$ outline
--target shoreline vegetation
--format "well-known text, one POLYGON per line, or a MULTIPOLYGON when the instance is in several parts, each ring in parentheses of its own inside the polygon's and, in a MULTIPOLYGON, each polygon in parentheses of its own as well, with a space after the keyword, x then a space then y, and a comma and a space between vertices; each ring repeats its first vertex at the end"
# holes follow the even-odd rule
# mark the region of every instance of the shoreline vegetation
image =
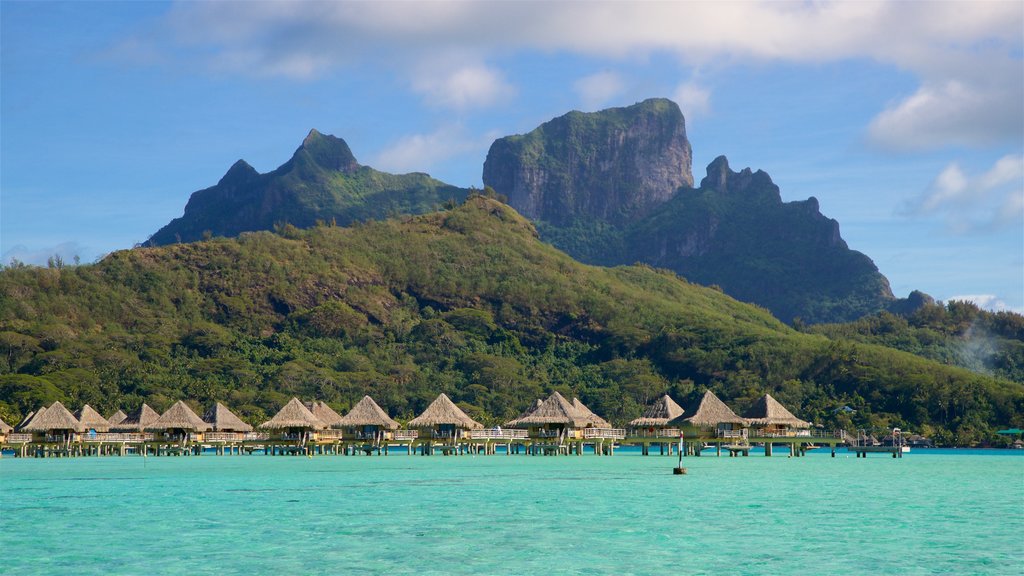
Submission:
POLYGON ((192 399, 194 409, 221 401, 246 423, 263 424, 292 397, 317 398, 336 413, 346 413, 367 394, 397 420, 409 421, 442 392, 466 415, 490 428, 509 422, 537 400, 555 393, 576 399, 619 427, 637 417, 664 392, 687 405, 711 391, 742 413, 766 393, 825 430, 908 430, 944 446, 1009 445, 997 430, 1024 426, 1024 387, 1015 377, 1023 363, 1013 315, 992 316, 989 326, 1007 333, 1001 341, 1016 345, 999 353, 1001 376, 962 369, 943 350, 958 337, 943 328, 950 319, 969 324, 966 308, 946 306, 914 321, 912 342, 899 338, 903 325, 890 319, 844 331, 828 326, 818 335, 784 325, 766 311, 646 265, 606 268, 583 265, 538 239, 533 225, 499 200, 476 194, 431 214, 360 223, 344 229, 326 224, 302 231, 284 223, 276 231, 117 252, 92 265, 48 267, 7 266, 0 273, 0 419, 18 423, 39 406, 87 404, 106 414, 147 404, 164 411, 180 398, 192 399), (894 349, 905 344, 919 354, 894 349))

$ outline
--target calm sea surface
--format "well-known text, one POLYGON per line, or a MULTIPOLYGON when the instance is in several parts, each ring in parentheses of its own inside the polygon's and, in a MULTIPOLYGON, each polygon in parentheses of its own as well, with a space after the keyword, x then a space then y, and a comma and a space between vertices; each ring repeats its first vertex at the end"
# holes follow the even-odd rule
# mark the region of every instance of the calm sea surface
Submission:
POLYGON ((1024 454, 1019 452, 918 450, 901 459, 811 453, 805 458, 751 456, 747 458, 687 458, 688 476, 671 475, 676 459, 625 452, 609 457, 458 456, 316 457, 218 456, 142 458, 0 459, 0 573, 16 575, 295 574, 1024 574, 1024 454))

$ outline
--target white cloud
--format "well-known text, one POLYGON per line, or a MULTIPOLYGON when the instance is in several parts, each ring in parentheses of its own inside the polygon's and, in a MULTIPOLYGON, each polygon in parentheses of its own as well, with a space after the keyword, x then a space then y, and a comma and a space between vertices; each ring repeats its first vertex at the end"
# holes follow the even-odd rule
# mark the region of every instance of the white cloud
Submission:
POLYGON ((454 124, 440 127, 432 133, 407 135, 397 140, 387 148, 377 153, 373 160, 373 165, 379 169, 392 172, 405 172, 431 170, 432 166, 461 155, 471 153, 482 153, 499 136, 492 132, 477 136, 469 134, 461 125, 454 124))
POLYGON ((426 70, 420 73, 413 83, 414 90, 424 95, 431 104, 448 108, 461 109, 489 106, 509 98, 515 93, 514 87, 507 83, 499 71, 482 65, 468 65, 440 74, 435 70, 426 70))
POLYGON ((609 71, 604 71, 581 78, 574 83, 574 88, 583 101, 583 105, 586 110, 592 110, 602 107, 614 98, 622 94, 625 88, 625 83, 617 73, 609 71))
POLYGON ((949 228, 956 233, 981 232, 999 229, 1008 225, 1024 223, 1024 155, 1012 154, 998 159, 987 171, 970 177, 955 161, 944 168, 921 196, 907 204, 902 212, 909 216, 939 215, 944 217, 949 228))
POLYGON ((691 120, 692 118, 706 115, 710 110, 710 91, 694 82, 690 81, 678 85, 673 95, 673 100, 679 105, 687 120, 691 120))
POLYGON ((1023 312, 1019 309, 1013 308, 997 295, 991 294, 977 294, 973 295, 958 295, 947 298, 947 301, 951 302, 955 301, 972 303, 983 309, 994 312, 1007 311, 1018 313, 1023 312))
MULTIPOLYGON (((311 78, 351 65, 379 66, 413 79, 411 84, 434 104, 459 108, 495 104, 508 86, 495 68, 476 65, 523 52, 576 54, 594 58, 642 60, 656 54, 671 54, 684 64, 713 67, 752 62, 824 63, 864 59, 909 72, 918 80, 918 89, 881 110, 867 130, 871 141, 897 151, 953 145, 976 145, 1024 138, 1024 79, 1020 57, 1024 44, 1024 2, 970 0, 959 2, 646 2, 640 10, 634 2, 549 2, 539 12, 537 4, 526 2, 411 2, 179 2, 171 11, 169 31, 148 35, 168 52, 184 51, 186 58, 204 59, 218 71, 231 70, 248 74, 311 78), (421 71, 451 61, 462 63, 436 80, 429 80, 421 71)), ((696 113, 703 100, 699 86, 688 95, 696 113)))

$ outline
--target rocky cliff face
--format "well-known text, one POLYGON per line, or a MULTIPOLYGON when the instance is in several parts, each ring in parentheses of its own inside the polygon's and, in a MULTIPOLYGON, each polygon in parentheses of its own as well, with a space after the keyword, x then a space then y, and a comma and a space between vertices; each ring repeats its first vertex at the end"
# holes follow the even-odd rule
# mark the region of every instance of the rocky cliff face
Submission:
POLYGON ((508 197, 510 205, 523 214, 533 219, 562 224, 578 219, 595 219, 612 222, 624 222, 669 199, 680 186, 692 186, 691 148, 686 136, 684 118, 677 105, 667 99, 651 99, 632 106, 591 113, 572 112, 543 124, 528 134, 498 139, 490 148, 483 169, 483 183, 508 197))
POLYGON ((245 231, 268 230, 281 222, 308 228, 319 221, 346 225, 355 221, 406 213, 420 213, 436 209, 449 200, 462 200, 469 191, 451 186, 420 173, 393 175, 360 165, 343 139, 311 130, 290 159, 274 171, 262 175, 243 160, 236 162, 215 186, 192 193, 182 217, 173 220, 150 237, 149 244, 160 245, 199 240, 208 234, 214 236, 235 236, 245 231))

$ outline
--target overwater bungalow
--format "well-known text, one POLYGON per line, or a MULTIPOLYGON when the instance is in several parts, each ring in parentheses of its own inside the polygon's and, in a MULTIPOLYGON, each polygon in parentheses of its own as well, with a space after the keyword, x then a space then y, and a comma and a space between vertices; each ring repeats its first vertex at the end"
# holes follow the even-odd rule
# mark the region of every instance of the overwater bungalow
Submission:
POLYGON ((27 426, 38 413, 45 411, 45 407, 41 407, 36 411, 29 411, 15 427, 14 427, 17 432, 23 432, 25 427, 27 426))
POLYGON ((631 436, 639 436, 653 438, 666 437, 671 438, 678 437, 678 429, 668 427, 668 423, 672 420, 678 418, 684 414, 684 409, 666 393, 645 409, 642 416, 629 422, 628 426, 631 436), (666 429, 672 432, 666 433, 666 429))
POLYGON ((243 421, 222 403, 217 402, 204 413, 202 419, 211 426, 212 432, 226 432, 243 433, 250 432, 254 429, 251 425, 243 421))
POLYGON ((391 418, 387 414, 370 396, 366 395, 343 417, 342 416, 336 426, 344 430, 344 440, 349 441, 365 442, 374 444, 392 439, 392 432, 400 427, 399 423, 391 418))
POLYGON ((606 420, 593 412, 576 397, 573 397, 572 406, 579 412, 589 419, 591 424, 587 427, 607 429, 611 429, 612 425, 606 420))
POLYGON ((21 430, 33 434, 33 443, 58 444, 67 448, 75 441, 81 430, 81 425, 72 413, 64 407, 62 403, 57 401, 47 408, 38 410, 27 424, 21 430))
POLYGON ((340 424, 342 417, 326 403, 322 401, 305 402, 304 404, 309 411, 327 426, 317 434, 320 441, 341 441, 343 435, 340 424))
POLYGON ((210 430, 212 426, 200 418, 184 401, 179 400, 169 408, 154 421, 146 426, 146 430, 157 433, 156 442, 162 441, 179 443, 183 446, 189 442, 203 442, 203 433, 210 430))
POLYGON ((119 422, 111 426, 111 430, 116 432, 135 433, 145 433, 147 427, 160 418, 160 414, 144 403, 140 407, 127 415, 119 422))
POLYGON ((443 451, 447 452, 456 449, 469 430, 482 429, 483 425, 469 417, 457 406, 450 399, 446 394, 442 393, 418 416, 408 423, 408 427, 418 431, 418 436, 421 442, 422 453, 431 453, 434 440, 439 440, 443 451))
POLYGON ((0 444, 5 443, 8 435, 9 435, 13 432, 14 428, 5 422, 0 417, 0 444))
POLYGON ((96 433, 100 433, 107 432, 110 428, 109 421, 87 404, 73 414, 79 422, 83 433, 90 436, 95 437, 96 433))
POLYGON ((271 440, 288 443, 293 443, 302 446, 311 441, 317 441, 319 431, 326 429, 327 425, 319 419, 297 398, 293 398, 271 419, 259 425, 259 428, 272 431, 271 440))
POLYGON ((750 435, 760 438, 771 438, 805 436, 810 436, 810 423, 796 417, 786 408, 769 394, 765 394, 756 401, 743 415, 750 430, 750 435))
POLYGON ((743 418, 737 415, 713 393, 709 389, 696 403, 685 409, 682 415, 669 421, 667 425, 679 428, 687 440, 705 441, 727 439, 731 441, 746 441, 745 431, 746 422, 743 418))
POLYGON ((120 423, 124 421, 127 417, 126 413, 119 409, 107 419, 110 426, 115 426, 120 423))

